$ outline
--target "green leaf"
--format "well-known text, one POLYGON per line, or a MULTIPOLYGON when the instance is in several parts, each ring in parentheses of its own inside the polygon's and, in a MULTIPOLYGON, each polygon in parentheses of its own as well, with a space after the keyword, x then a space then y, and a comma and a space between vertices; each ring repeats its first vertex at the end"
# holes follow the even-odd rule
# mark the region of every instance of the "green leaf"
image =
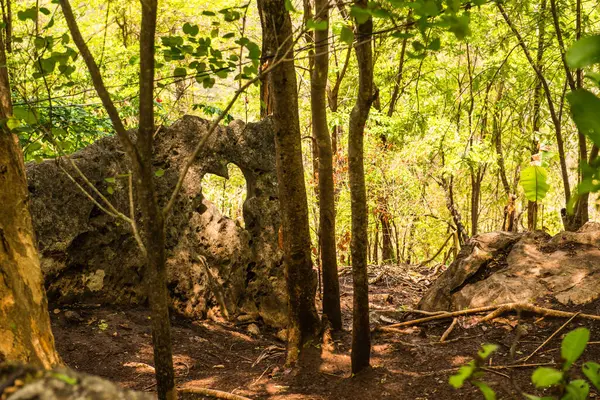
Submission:
POLYGON ((529 400, 556 400, 552 397, 546 397, 548 396, 542 397, 536 396, 523 393, 524 397, 529 400))
POLYGON ((312 19, 308 19, 306 22, 306 27, 308 30, 323 31, 327 30, 328 28, 328 22, 323 20, 316 21, 312 19))
POLYGON ((481 360, 485 360, 490 357, 492 353, 496 351, 498 349, 498 345, 492 344, 484 344, 480 350, 478 352, 478 356, 481 360))
POLYGON ((160 168, 155 171, 155 176, 157 177, 161 177, 163 176, 165 172, 164 169, 160 168))
POLYGON ((177 69, 176 67, 173 73, 174 77, 185 77, 187 74, 187 69, 184 67, 178 67, 177 69))
POLYGON ((20 11, 17 13, 18 19, 22 21, 27 21, 25 20, 30 19, 34 21, 37 20, 38 14, 37 8, 35 6, 24 10, 20 11))
POLYGON ((449 378, 449 384, 455 388, 459 388, 463 386, 465 381, 472 376, 475 369, 475 363, 476 362, 472 361, 467 364, 460 367, 459 371, 454 375, 449 378))
POLYGON ((43 49, 47 46, 47 42, 45 38, 39 36, 34 38, 34 44, 37 50, 42 49, 43 49))
POLYGON ((562 398, 562 400, 587 400, 590 388, 587 382, 581 379, 577 379, 579 380, 574 380, 569 382, 565 388, 566 394, 562 398))
POLYGON ((567 94, 567 98, 571 107, 571 113, 574 121, 579 131, 587 136, 598 146, 600 146, 600 99, 588 90, 582 89, 578 89, 567 94))
POLYGON ((547 181, 547 172, 543 167, 537 166, 529 166, 521 171, 521 177, 520 182, 525 192, 525 195, 528 200, 533 202, 543 200, 547 193, 550 187, 547 181))
POLYGON ((38 120, 36 112, 28 107, 20 106, 16 106, 13 110, 13 114, 16 119, 21 120, 30 125, 36 124, 38 120))
POLYGON ((69 385, 76 385, 78 381, 77 379, 69 376, 65 374, 56 372, 51 372, 51 376, 54 378, 66 383, 69 385))
POLYGON ((107 188, 107 192, 110 196, 111 195, 114 193, 114 188, 112 186, 108 186, 107 188))
POLYGON ((207 16, 215 16, 216 14, 212 11, 204 10, 206 11, 202 11, 202 15, 207 16))
POLYGON ((45 15, 50 15, 51 13, 52 12, 48 9, 44 7, 40 7, 42 8, 39 8, 39 12, 40 12, 45 15))
POLYGON ((358 24, 362 24, 366 22, 370 17, 371 19, 371 11, 365 8, 363 8, 355 5, 351 7, 350 15, 355 18, 358 24))
POLYGON ((104 182, 110 183, 114 183, 116 182, 116 178, 114 177, 110 177, 103 179, 106 181, 104 182))
POLYGON ((295 9, 291 0, 285 0, 285 9, 289 12, 296 12, 296 9, 295 9))
POLYGON ((196 36, 199 32, 199 28, 198 25, 192 25, 186 22, 183 26, 182 28, 183 32, 187 34, 192 36, 196 36))
POLYGON ((439 50, 441 46, 441 42, 439 37, 435 37, 428 45, 429 46, 427 46, 429 50, 435 51, 439 50))
POLYGON ((484 396, 485 400, 496 400, 496 395, 494 391, 486 384, 482 382, 478 381, 472 381, 472 384, 479 388, 482 393, 484 396))
POLYGON ((555 385, 561 382, 563 378, 563 372, 557 370, 552 368, 542 367, 538 367, 534 372, 531 377, 532 382, 535 386, 539 388, 548 387, 555 385))
POLYGON ((582 370, 584 374, 596 388, 596 389, 600 390, 600 364, 593 362, 587 362, 582 365, 582 370))
POLYGON ((340 36, 340 40, 348 45, 351 45, 354 40, 354 33, 352 29, 346 25, 345 25, 341 27, 340 36))
POLYGON ((575 42, 567 52, 566 55, 566 60, 569 67, 574 69, 581 68, 600 62, 600 35, 595 35, 582 38, 575 42))
POLYGON ((33 143, 27 147, 27 150, 30 154, 31 153, 38 150, 42 148, 42 144, 38 142, 35 142, 33 143))
POLYGON ((583 327, 580 327, 568 333, 564 338, 561 345, 561 355, 565 362, 563 369, 566 371, 582 354, 586 347, 590 337, 590 333, 588 329, 583 327))

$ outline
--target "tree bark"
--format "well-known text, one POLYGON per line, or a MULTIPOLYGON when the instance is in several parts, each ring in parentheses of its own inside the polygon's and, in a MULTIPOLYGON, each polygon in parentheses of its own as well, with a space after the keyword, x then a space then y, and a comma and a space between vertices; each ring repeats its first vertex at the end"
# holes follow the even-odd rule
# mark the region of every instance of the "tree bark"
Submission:
POLYGON ((106 89, 99 69, 82 36, 68 0, 60 0, 64 15, 71 34, 87 66, 96 90, 104 105, 120 140, 132 163, 133 174, 142 220, 142 241, 147 263, 144 273, 144 278, 152 315, 152 331, 158 398, 162 400, 173 400, 178 397, 175 388, 170 331, 170 323, 166 282, 164 216, 157 202, 154 185, 154 172, 152 166, 154 123, 154 71, 155 37, 157 10, 157 0, 142 0, 142 18, 140 48, 140 107, 138 139, 135 145, 131 140, 106 89))
POLYGON ((292 24, 284 0, 257 0, 261 20, 264 41, 267 45, 265 56, 274 61, 284 59, 268 75, 273 98, 273 116, 275 128, 279 199, 281 206, 284 246, 284 258, 288 296, 288 311, 289 317, 287 362, 292 365, 297 361, 304 343, 316 333, 319 325, 315 304, 316 280, 312 267, 307 200, 302 157, 301 138, 298 110, 297 84, 293 56, 292 24))
MULTIPOLYGON (((370 16, 363 24, 357 22, 355 49, 359 73, 359 79, 357 99, 350 116, 348 147, 350 192, 351 196, 352 228, 351 250, 354 294, 353 301, 353 323, 351 360, 352 372, 356 373, 368 367, 370 362, 370 348, 369 307, 367 265, 367 256, 368 218, 364 166, 364 129, 374 97, 372 53, 371 41, 373 26, 372 18, 370 16)), ((358 0, 355 5, 362 8, 367 8, 367 0, 358 0)))
POLYGON ((0 361, 15 361, 34 364, 44 368, 50 368, 61 364, 61 360, 55 349, 54 338, 51 329, 46 296, 44 289, 39 257, 29 209, 29 198, 23 157, 18 142, 18 138, 10 132, 6 122, 12 114, 11 95, 4 41, 0 35, 0 118, 3 122, 0 131, 0 326, 0 361))
POLYGON ((171 331, 169 313, 169 302, 167 288, 164 217, 156 196, 154 182, 155 177, 152 165, 154 126, 154 67, 156 22, 157 16, 157 0, 142 0, 142 11, 140 51, 140 72, 139 83, 140 91, 139 124, 137 145, 141 160, 141 164, 136 179, 138 199, 142 217, 143 239, 147 255, 147 262, 145 280, 152 317, 152 332, 158 399, 177 399, 175 386, 171 340, 171 331))
MULTIPOLYGON (((328 130, 326 103, 326 90, 328 74, 329 52, 329 29, 315 31, 315 49, 314 62, 311 79, 311 105, 313 132, 318 147, 319 227, 321 265, 323 273, 323 314, 326 315, 334 330, 342 330, 342 322, 337 264, 335 226, 335 211, 332 144, 328 130)), ((329 24, 328 0, 315 0, 315 15, 317 21, 324 21, 329 24)))

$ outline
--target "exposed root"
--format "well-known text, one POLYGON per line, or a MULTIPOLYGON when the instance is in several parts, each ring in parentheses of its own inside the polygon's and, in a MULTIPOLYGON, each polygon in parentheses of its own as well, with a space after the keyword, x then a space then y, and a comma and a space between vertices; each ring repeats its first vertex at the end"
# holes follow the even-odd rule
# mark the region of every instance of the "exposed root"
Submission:
POLYGON ((192 387, 188 386, 183 388, 178 389, 179 392, 184 393, 198 394, 200 395, 209 396, 215 398, 230 400, 252 400, 252 399, 242 396, 237 395, 227 392, 211 389, 199 387, 192 387))
POLYGON ((548 317, 565 318, 569 318, 573 317, 586 319, 600 321, 600 315, 595 315, 569 312, 540 307, 531 304, 523 303, 508 303, 503 305, 493 306, 489 306, 444 313, 427 317, 391 325, 378 327, 378 331, 401 332, 398 328, 417 325, 428 322, 433 321, 467 315, 489 312, 489 314, 482 318, 479 322, 488 322, 510 311, 523 311, 542 315, 548 317))
POLYGON ((440 341, 441 343, 445 342, 448 337, 454 329, 457 324, 458 320, 459 319, 455 318, 452 321, 452 323, 450 325, 442 335, 440 339, 440 341))

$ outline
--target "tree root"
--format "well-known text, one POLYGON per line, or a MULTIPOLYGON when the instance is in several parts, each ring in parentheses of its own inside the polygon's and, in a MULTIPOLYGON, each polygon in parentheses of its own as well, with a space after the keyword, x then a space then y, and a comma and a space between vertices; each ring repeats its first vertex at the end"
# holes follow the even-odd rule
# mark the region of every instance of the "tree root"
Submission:
POLYGON ((511 311, 522 311, 534 313, 548 317, 565 318, 569 318, 573 317, 592 320, 600 321, 600 315, 595 315, 569 312, 540 307, 531 304, 523 303, 508 303, 503 305, 493 306, 489 306, 444 313, 427 317, 391 325, 378 327, 377 330, 381 331, 398 332, 398 328, 412 326, 432 321, 482 313, 489 312, 486 316, 482 318, 479 322, 487 322, 499 317, 504 314, 511 311))
POLYGON ((213 397, 214 398, 229 400, 252 400, 252 399, 227 392, 211 389, 200 387, 192 387, 188 386, 183 388, 179 388, 178 391, 182 393, 187 393, 196 394, 213 397))

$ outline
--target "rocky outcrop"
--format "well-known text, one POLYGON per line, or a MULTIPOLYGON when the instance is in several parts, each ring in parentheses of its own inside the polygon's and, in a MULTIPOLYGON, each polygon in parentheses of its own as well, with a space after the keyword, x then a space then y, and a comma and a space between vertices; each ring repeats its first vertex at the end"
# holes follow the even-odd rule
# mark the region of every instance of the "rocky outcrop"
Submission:
POLYGON ((102 378, 77 372, 64 368, 58 368, 54 370, 44 370, 33 366, 9 364, 0 364, 0 398, 11 400, 43 400, 66 399, 109 400, 151 400, 155 397, 148 393, 137 392, 123 388, 102 378))
MULTIPOLYGON (((189 171, 166 225, 168 277, 168 284, 174 310, 188 316, 201 317, 215 304, 215 286, 220 291, 229 314, 240 312, 257 313, 270 325, 285 326, 285 292, 281 252, 278 247, 279 211, 276 181, 274 135, 270 120, 246 125, 238 120, 225 127, 219 127, 207 141, 189 171), (201 183, 204 175, 210 173, 228 178, 228 163, 234 163, 243 172, 247 185, 247 196, 243 208, 245 228, 221 214, 211 202, 203 196, 201 183), (210 286, 204 259, 216 285, 210 286)), ((146 296, 142 281, 144 264, 128 224, 118 218, 111 217, 83 193, 82 187, 103 205, 86 181, 112 202, 119 212, 129 216, 128 174, 130 169, 128 160, 116 137, 106 137, 70 157, 86 178, 82 178, 68 160, 27 164, 27 170, 33 219, 38 241, 49 299, 55 302, 95 302, 119 304, 137 304, 145 302, 146 296), (77 184, 70 179, 66 171, 76 180, 77 184)), ((179 173, 202 137, 207 133, 209 122, 196 117, 186 116, 169 127, 161 129, 156 135, 154 165, 160 176, 156 179, 159 202, 165 204, 177 181, 179 173)))
POLYGON ((553 237, 543 232, 521 233, 495 232, 477 235, 470 239, 454 262, 435 282, 419 303, 421 309, 433 311, 442 310, 455 310, 514 302, 534 303, 538 298, 550 298, 562 304, 585 304, 600 298, 600 223, 589 223, 576 232, 562 232, 553 237))

